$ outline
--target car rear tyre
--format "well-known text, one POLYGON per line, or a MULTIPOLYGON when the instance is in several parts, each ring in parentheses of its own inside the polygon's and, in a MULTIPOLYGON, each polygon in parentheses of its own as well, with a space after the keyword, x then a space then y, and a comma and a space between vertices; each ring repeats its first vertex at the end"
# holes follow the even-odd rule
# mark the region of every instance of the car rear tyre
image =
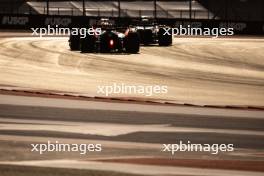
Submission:
POLYGON ((81 52, 84 53, 91 53, 95 51, 95 44, 96 40, 95 36, 91 35, 87 35, 85 38, 81 38, 81 52))
MULTIPOLYGON (((158 40, 159 46, 168 46, 172 45, 172 37, 171 32, 170 30, 170 35, 165 33, 166 32, 165 28, 160 28, 158 34, 158 40)), ((166 29, 168 29, 167 27, 166 29)))
POLYGON ((80 50, 80 36, 78 35, 72 35, 71 33, 69 41, 69 45, 71 50, 74 51, 80 50))
POLYGON ((124 42, 124 46, 127 53, 138 53, 140 48, 140 40, 139 36, 137 32, 129 32, 127 36, 125 37, 124 42))

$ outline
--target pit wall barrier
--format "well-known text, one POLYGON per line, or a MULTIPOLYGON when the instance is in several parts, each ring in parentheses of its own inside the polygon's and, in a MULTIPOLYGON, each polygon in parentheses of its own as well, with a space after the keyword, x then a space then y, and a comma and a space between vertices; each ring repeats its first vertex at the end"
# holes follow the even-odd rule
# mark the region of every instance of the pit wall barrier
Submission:
MULTIPOLYGON (((26 30, 32 28, 44 28, 48 26, 48 25, 52 26, 65 27, 89 27, 91 23, 102 18, 102 17, 77 16, 59 16, 55 15, 51 16, 43 15, 28 15, 0 14, 0 29, 24 29, 26 30)), ((235 34, 254 35, 264 35, 264 21, 249 21, 251 22, 243 21, 226 21, 222 20, 194 19, 177 19, 160 18, 156 19, 157 24, 168 25, 174 27, 181 25, 185 26, 190 25, 191 27, 210 28, 224 28, 222 27, 230 28, 234 28, 235 34)), ((126 26, 133 25, 137 24, 137 21, 140 21, 140 18, 130 18, 124 17, 120 18, 116 17, 111 17, 110 20, 114 22, 116 26, 126 26)))

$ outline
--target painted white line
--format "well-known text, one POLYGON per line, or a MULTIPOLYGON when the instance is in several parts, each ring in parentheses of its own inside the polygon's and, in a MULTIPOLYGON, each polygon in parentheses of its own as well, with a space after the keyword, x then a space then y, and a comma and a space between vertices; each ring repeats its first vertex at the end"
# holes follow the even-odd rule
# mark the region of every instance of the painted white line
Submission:
POLYGON ((119 111, 142 112, 161 113, 172 114, 201 115, 205 115, 214 118, 215 116, 222 117, 247 118, 255 118, 264 119, 264 111, 256 110, 241 110, 212 108, 196 107, 171 106, 153 105, 147 105, 127 103, 122 103, 100 102, 91 101, 71 100, 55 98, 34 97, 20 96, 4 95, 0 95, 0 104, 10 105, 29 106, 50 107, 59 108, 82 109, 110 110, 119 111))
POLYGON ((2 122, 0 126, 0 130, 18 130, 29 131, 27 130, 34 131, 51 131, 72 133, 83 134, 97 135, 108 136, 117 136, 122 135, 139 132, 171 132, 178 133, 176 132, 199 133, 217 133, 234 135, 249 135, 264 136, 264 132, 262 131, 241 130, 223 129, 198 128, 184 127, 173 127, 167 124, 149 125, 141 125, 137 124, 133 125, 128 124, 106 123, 77 122, 52 121, 50 120, 36 120, 16 119, 0 118, 0 122, 2 122))

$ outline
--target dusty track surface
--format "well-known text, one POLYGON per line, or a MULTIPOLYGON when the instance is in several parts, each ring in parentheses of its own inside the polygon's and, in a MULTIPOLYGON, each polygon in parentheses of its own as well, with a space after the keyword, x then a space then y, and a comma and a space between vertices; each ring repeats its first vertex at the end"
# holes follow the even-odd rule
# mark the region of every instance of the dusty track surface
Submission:
MULTIPOLYGON (((146 47, 142 47, 140 54, 84 54, 70 51, 67 42, 68 38, 64 37, 55 38, 9 37, 0 39, 0 85, 24 88, 28 88, 36 90, 56 92, 68 92, 92 96, 104 96, 101 94, 97 94, 97 85, 110 85, 114 83, 132 85, 168 85, 168 94, 155 95, 149 98, 161 99, 177 103, 183 103, 219 105, 239 105, 264 106, 264 39, 237 38, 227 39, 197 38, 176 38, 172 47, 160 47, 156 46, 146 47)), ((142 97, 142 95, 128 95, 124 94, 115 96, 134 97, 142 97)))
POLYGON ((86 171, 95 176, 108 175, 123 175, 130 174, 157 176, 202 176, 263 176, 264 146, 264 122, 264 111, 254 110, 209 108, 201 107, 140 104, 103 102, 97 101, 70 100, 57 98, 32 97, 8 95, 0 95, 0 172, 10 176, 16 176, 20 173, 26 173, 23 175, 32 175, 43 167, 47 168, 45 173, 52 175, 60 173, 62 168, 73 169, 76 175, 83 175, 78 171, 86 171), (57 152, 53 151, 41 153, 32 150, 31 144, 45 144, 49 141, 65 144, 102 144, 102 152, 89 152, 84 155, 73 151, 57 152), (188 151, 182 152, 178 151, 174 155, 170 152, 163 151, 163 144, 177 144, 181 141, 186 144, 189 140, 194 144, 234 144, 234 151, 227 152, 220 151, 216 154, 204 151, 188 151), (21 172, 18 166, 26 166, 21 172), (103 175, 102 171, 108 173, 103 175))

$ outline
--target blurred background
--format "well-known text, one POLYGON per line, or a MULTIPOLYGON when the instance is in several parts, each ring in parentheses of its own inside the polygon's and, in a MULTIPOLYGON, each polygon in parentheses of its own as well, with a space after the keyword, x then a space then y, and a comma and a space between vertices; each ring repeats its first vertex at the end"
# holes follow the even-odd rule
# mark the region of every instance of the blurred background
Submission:
POLYGON ((119 1, 101 1, 85 0, 81 1, 67 0, 0 0, 0 13, 5 14, 37 14, 80 16, 105 17, 139 17, 146 16, 151 17, 175 19, 175 18, 184 19, 217 19, 243 21, 263 21, 264 17, 264 0, 185 0, 166 0, 152 1, 148 0, 138 1, 123 0, 119 1))

